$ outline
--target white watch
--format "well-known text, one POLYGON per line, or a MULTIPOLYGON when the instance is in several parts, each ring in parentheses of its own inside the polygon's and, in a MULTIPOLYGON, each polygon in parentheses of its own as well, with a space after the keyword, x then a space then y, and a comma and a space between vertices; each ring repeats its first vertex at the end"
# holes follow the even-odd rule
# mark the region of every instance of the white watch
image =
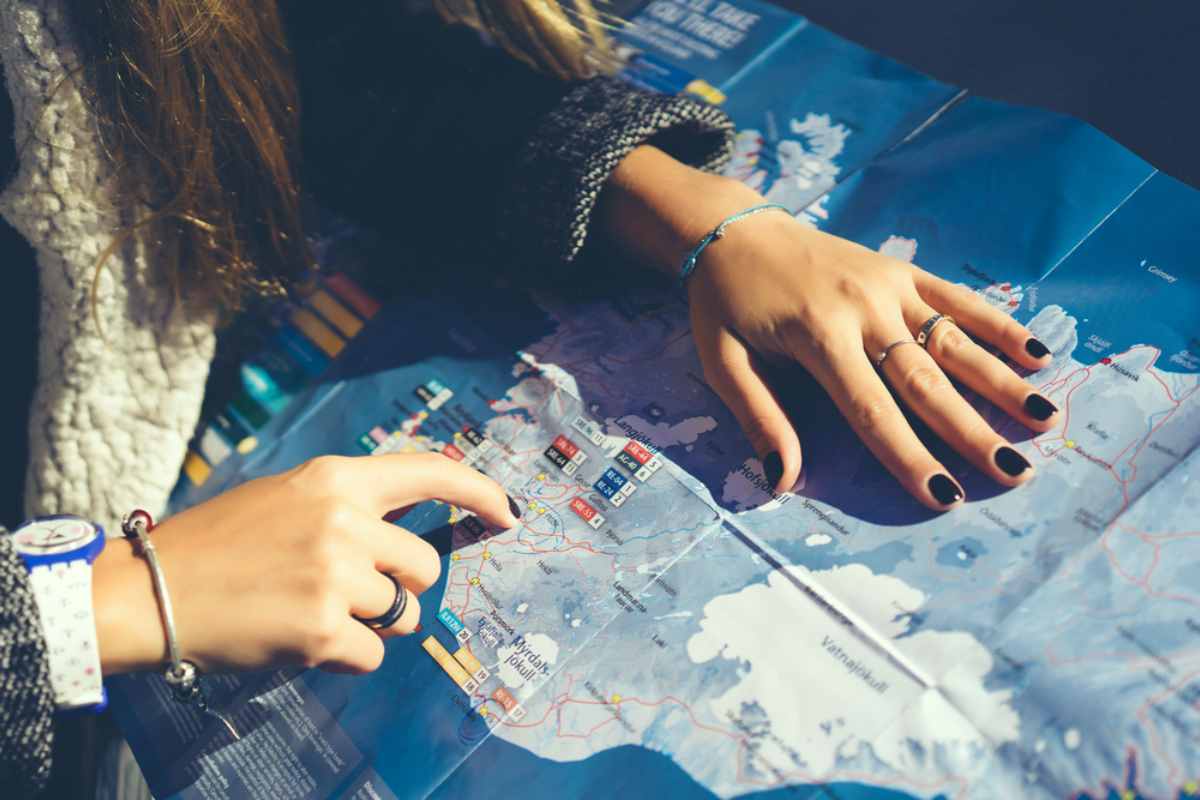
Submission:
POLYGON ((63 515, 33 519, 11 533, 16 551, 26 565, 48 649, 51 682, 59 710, 101 710, 106 704, 99 658, 92 591, 92 564, 103 549, 106 535, 100 526, 79 517, 63 515))

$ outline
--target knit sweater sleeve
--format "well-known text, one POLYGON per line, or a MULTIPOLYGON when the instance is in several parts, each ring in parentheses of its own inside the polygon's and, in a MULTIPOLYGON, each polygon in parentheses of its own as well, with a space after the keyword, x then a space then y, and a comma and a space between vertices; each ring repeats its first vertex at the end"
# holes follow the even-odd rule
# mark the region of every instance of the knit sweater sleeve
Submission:
POLYGON ((499 235, 521 256, 537 262, 571 262, 579 255, 588 239, 592 215, 604 184, 621 160, 639 146, 650 143, 660 147, 680 161, 710 171, 723 167, 732 154, 733 123, 721 109, 685 97, 664 95, 641 90, 610 76, 577 83, 542 119, 518 153, 508 179, 508 201, 501 209, 499 235))
POLYGON ((53 696, 50 680, 47 651, 27 573, 8 536, 0 536, 0 787, 5 787, 4 797, 22 798, 34 795, 47 780, 51 764, 53 696))

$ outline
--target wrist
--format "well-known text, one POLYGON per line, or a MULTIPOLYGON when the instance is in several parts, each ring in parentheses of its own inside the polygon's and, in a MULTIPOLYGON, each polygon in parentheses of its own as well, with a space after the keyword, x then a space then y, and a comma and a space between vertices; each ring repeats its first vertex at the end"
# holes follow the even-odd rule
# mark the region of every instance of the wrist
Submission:
POLYGON ((601 199, 602 219, 610 235, 642 263, 675 278, 684 259, 700 240, 730 215, 764 201, 762 196, 735 179, 704 172, 686 165, 652 146, 643 146, 636 149, 620 163, 611 176, 601 199))
POLYGON ((159 610, 149 570, 144 562, 134 552, 130 542, 123 539, 111 539, 93 566, 93 601, 102 671, 105 675, 149 669, 161 665, 166 659, 166 644, 159 610))

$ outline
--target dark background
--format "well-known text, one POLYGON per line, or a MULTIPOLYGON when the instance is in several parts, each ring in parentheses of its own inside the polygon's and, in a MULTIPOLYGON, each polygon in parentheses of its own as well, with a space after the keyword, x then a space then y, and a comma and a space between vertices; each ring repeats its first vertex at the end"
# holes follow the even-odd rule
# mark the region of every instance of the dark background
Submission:
POLYGON ((1088 121, 1166 173, 1200 188, 1200 4, 1192 0, 1146 0, 1122 3, 1045 0, 772 0, 775 4, 801 14, 822 27, 937 78, 983 96, 1059 111, 1088 121))

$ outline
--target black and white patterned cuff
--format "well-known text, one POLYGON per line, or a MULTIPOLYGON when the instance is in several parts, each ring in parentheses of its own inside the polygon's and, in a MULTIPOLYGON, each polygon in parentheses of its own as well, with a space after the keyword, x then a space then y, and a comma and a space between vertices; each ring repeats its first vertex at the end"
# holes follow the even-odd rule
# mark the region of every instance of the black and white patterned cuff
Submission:
POLYGON ((48 653, 27 571, 5 533, 0 535, 0 785, 18 797, 30 796, 42 788, 49 775, 51 760, 54 700, 50 679, 48 653))
POLYGON ((716 107, 685 97, 659 94, 639 89, 613 77, 598 77, 578 84, 538 125, 532 137, 518 155, 504 207, 500 211, 500 236, 522 256, 538 261, 571 262, 585 246, 592 215, 604 184, 621 160, 637 147, 651 142, 686 164, 712 172, 726 165, 732 153, 734 126, 728 115, 716 107))

